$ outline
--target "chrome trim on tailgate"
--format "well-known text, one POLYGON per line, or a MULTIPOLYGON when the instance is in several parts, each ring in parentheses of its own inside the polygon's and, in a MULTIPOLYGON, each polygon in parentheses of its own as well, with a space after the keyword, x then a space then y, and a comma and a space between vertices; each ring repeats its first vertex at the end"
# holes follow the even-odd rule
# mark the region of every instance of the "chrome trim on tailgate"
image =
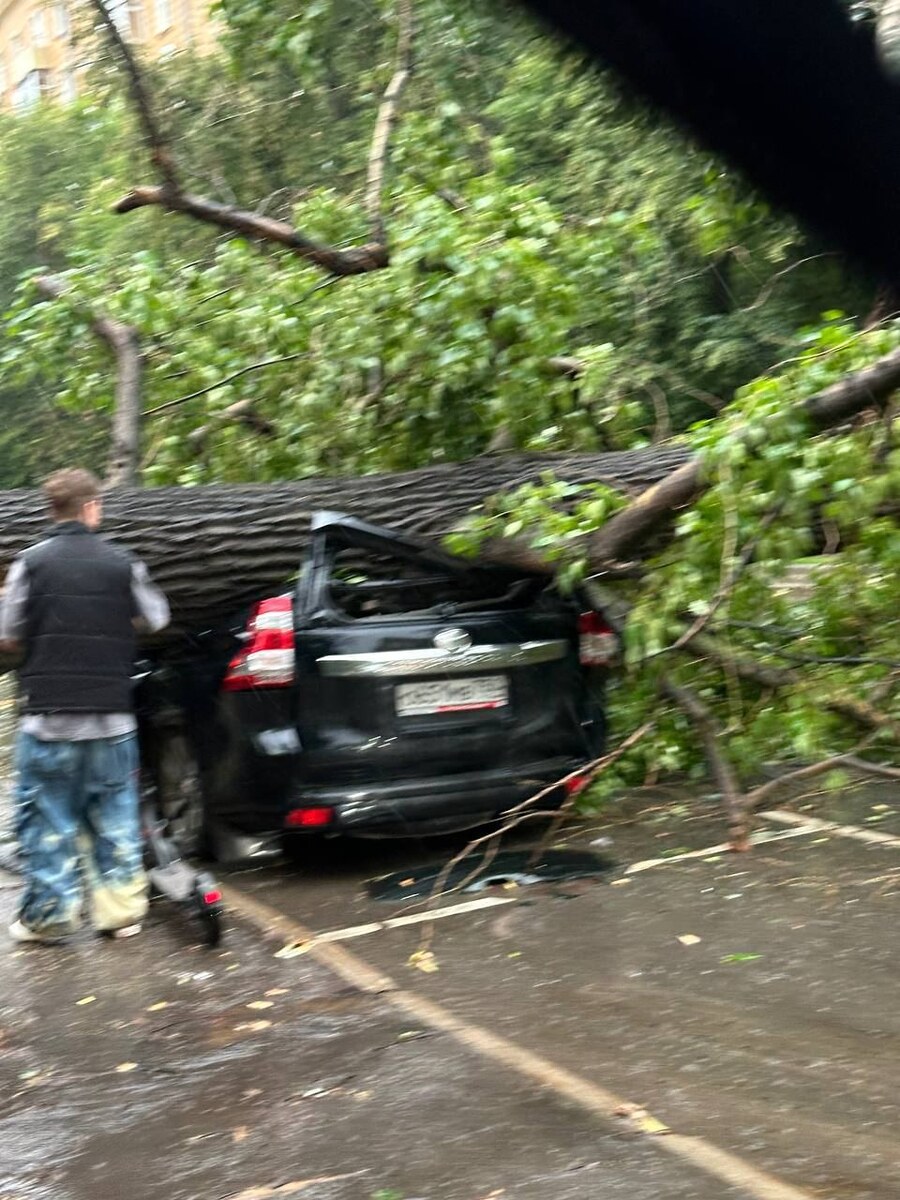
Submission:
POLYGON ((322 656, 316 660, 321 675, 329 677, 397 677, 468 674, 478 671, 513 668, 564 659, 570 646, 564 639, 513 644, 482 645, 455 652, 433 649, 322 656))

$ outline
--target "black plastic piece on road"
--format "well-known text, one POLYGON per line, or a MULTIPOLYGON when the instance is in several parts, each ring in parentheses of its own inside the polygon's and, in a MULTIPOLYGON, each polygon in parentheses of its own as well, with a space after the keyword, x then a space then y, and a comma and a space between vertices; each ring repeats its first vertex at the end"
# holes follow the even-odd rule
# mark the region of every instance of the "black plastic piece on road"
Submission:
MULTIPOLYGON (((482 856, 476 854, 456 865, 443 882, 442 892, 481 892, 510 883, 523 886, 545 883, 561 883, 584 878, 597 878, 612 870, 616 864, 606 857, 587 851, 565 850, 548 850, 535 859, 533 850, 501 852, 481 868, 482 856)), ((397 872, 368 881, 367 892, 371 899, 395 902, 407 899, 423 899, 431 896, 447 864, 430 864, 420 868, 397 872)))

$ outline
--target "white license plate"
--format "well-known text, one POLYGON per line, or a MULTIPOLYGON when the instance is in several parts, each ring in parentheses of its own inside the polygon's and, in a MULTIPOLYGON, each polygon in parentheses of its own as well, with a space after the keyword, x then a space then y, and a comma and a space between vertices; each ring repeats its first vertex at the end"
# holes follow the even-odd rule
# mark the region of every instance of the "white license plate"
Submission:
POLYGON ((445 680, 423 681, 397 685, 394 690, 397 716, 402 717, 473 711, 502 709, 508 705, 508 681, 505 675, 445 680))

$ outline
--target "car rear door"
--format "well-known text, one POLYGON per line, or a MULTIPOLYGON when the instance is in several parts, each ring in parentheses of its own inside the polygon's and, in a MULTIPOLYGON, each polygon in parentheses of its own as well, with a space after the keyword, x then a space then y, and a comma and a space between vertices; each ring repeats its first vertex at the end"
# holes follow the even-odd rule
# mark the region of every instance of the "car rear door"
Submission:
POLYGON ((577 608, 548 592, 543 578, 472 565, 398 535, 337 514, 320 514, 315 518, 311 554, 300 581, 296 605, 296 723, 303 750, 300 767, 303 779, 311 783, 393 780, 520 766, 562 757, 589 758, 599 736, 578 651, 577 608))

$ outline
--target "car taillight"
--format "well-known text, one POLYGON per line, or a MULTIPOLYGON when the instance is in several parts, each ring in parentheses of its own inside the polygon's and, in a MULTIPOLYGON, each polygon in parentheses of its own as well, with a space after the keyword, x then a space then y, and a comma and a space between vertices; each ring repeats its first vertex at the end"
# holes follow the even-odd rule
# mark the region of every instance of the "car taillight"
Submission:
POLYGON ((334 820, 334 810, 329 807, 310 807, 290 810, 285 819, 285 825, 289 828, 320 828, 331 824, 334 820))
POLYGON ((226 691, 239 691, 259 688, 288 686, 293 682, 295 670, 295 654, 292 601, 290 596, 280 596, 261 601, 252 612, 245 633, 246 645, 234 656, 229 665, 221 687, 226 691))
POLYGON ((580 614, 579 619, 580 657, 581 664, 588 667, 607 666, 614 661, 617 656, 619 644, 617 636, 604 617, 599 613, 593 611, 580 614))

